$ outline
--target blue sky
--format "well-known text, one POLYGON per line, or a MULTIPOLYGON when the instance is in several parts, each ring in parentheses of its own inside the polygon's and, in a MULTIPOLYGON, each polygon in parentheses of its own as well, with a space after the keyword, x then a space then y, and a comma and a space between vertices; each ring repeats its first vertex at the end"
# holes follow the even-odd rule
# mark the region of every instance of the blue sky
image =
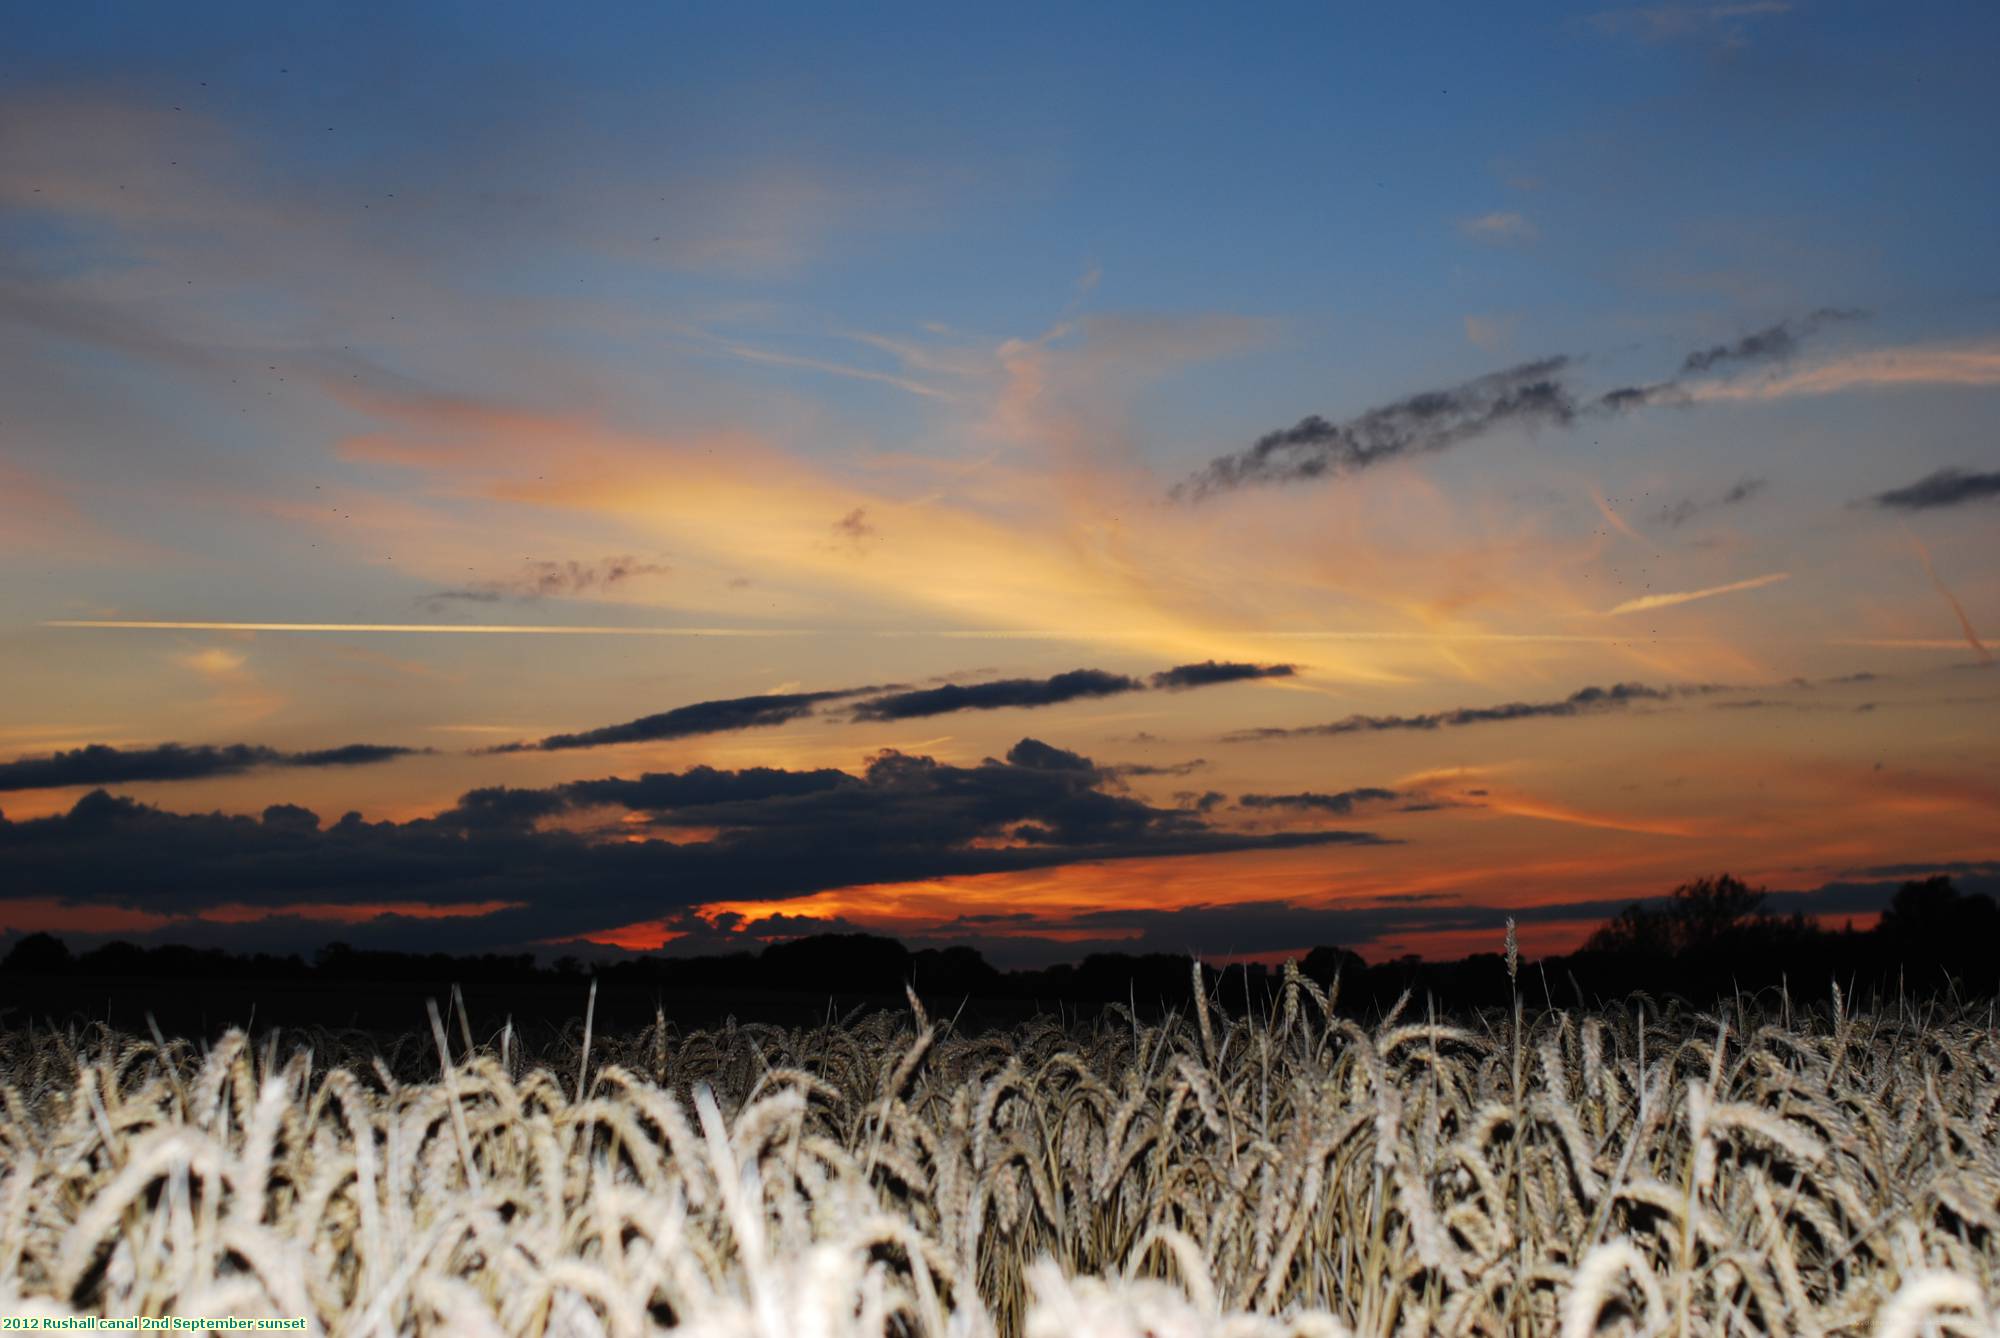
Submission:
MULTIPOLYGON (((1744 1, 1719 5, 1275 7, 1253 10, 875 7, 206 6, 196 13, 111 4, 29 14, 0 60, 0 531, 15 578, 0 593, 0 685, 18 705, 0 764, 84 747, 247 742, 303 751, 365 739, 431 749, 382 765, 116 784, 162 810, 258 812, 275 799, 404 823, 448 810, 469 786, 557 787, 618 768, 859 767, 885 746, 974 767, 1028 733, 1107 765, 1203 756, 1214 783, 1115 780, 1165 813, 1202 795, 1385 787, 1427 795, 1459 767, 1452 809, 1379 849, 1314 847, 1256 885, 1331 914, 1362 896, 1445 884, 1488 907, 1525 876, 1639 892, 1722 863, 1804 890, 1904 859, 1875 764, 1901 765, 1925 799, 1924 857, 1986 860, 1995 800, 1991 701, 1963 687, 2000 612, 1992 490, 2000 353, 1991 6, 1744 1), (1206 660, 1297 668, 1120 712, 1103 702, 973 712, 921 731, 809 718, 593 755, 472 755, 464 743, 588 729, 696 703, 868 683, 1039 679, 1085 666, 1133 676, 1206 660), (1674 709, 1687 733, 1529 718, 1466 750, 1423 738, 1215 745, 1232 731, 1560 698, 1594 683, 1763 690, 1865 673, 1894 686, 1905 727, 1881 734, 1876 711, 1674 709), (1545 359, 1561 413, 1520 408, 1306 478, 1259 478, 1191 504, 1170 488, 1313 414, 1337 426, 1430 391, 1462 407, 1484 378, 1545 359), (1662 793, 1603 814, 1604 738, 1662 775, 1697 741, 1731 777, 1700 812, 1662 793), (359 630, 480 623, 720 627, 782 636, 657 639, 359 630), (322 629, 54 627, 73 622, 308 623, 322 629), (1518 843, 1465 767, 1506 775, 1518 843), (1830 813, 1867 810, 1880 833, 1846 842, 1830 813), (1602 395, 1637 385, 1655 397, 1614 413, 1602 395), (1925 504, 1897 492, 1942 475, 1925 504)), ((1176 871, 1181 904, 1246 897, 1245 853, 1131 853, 1052 867, 1051 905, 1110 905, 1176 871)), ((216 911, 48 884, 28 889, 0 926, 182 923, 216 911)), ((943 934, 908 881, 812 890, 823 916, 943 934)), ((14 826, 68 812, 91 784, 7 793, 14 826)), ((1276 835, 1239 808, 1200 810, 1220 832, 1276 835)), ((359 904, 336 871, 310 904, 359 904)), ((604 813, 549 820, 602 839, 604 813)), ((1388 947, 1444 943, 1412 921, 1388 947)))

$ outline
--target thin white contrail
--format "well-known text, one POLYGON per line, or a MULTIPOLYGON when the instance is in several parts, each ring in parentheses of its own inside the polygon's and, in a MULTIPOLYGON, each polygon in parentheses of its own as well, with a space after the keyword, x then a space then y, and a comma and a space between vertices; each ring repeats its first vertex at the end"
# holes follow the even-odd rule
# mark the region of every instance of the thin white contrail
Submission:
MULTIPOLYGON (((1086 640, 1093 636, 1073 629, 925 629, 660 627, 488 624, 260 622, 209 620, 46 619, 39 625, 56 628, 328 633, 516 634, 660 636, 769 637, 832 635, 862 635, 902 638, 1086 640)), ((1444 632, 1306 629, 1265 631, 1254 634, 1275 639, 1622 644, 1628 638, 1558 633, 1444 632)), ((1100 627, 1094 635, 1115 638, 1129 634, 1100 627)))
POLYGON ((1788 579, 1790 573, 1778 572, 1719 586, 1683 592, 1668 592, 1645 596, 1624 602, 1606 611, 1605 616, 1620 615, 1667 607, 1730 593, 1755 589, 1788 579))
POLYGON ((274 632, 484 634, 609 635, 755 637, 811 635, 814 629, 754 629, 715 627, 645 627, 554 625, 476 625, 460 624, 244 622, 197 620, 71 620, 45 620, 42 626, 69 628, 274 632))
MULTIPOLYGON (((1372 641, 1419 641, 1528 643, 1629 644, 1633 638, 1627 636, 1550 633, 1451 632, 1354 631, 1339 630, 1309 630, 1305 631, 1271 631, 1257 634, 1273 638, 1372 641)), ((1694 642, 1708 640, 1702 637, 1649 638, 1648 640, 1694 642)))

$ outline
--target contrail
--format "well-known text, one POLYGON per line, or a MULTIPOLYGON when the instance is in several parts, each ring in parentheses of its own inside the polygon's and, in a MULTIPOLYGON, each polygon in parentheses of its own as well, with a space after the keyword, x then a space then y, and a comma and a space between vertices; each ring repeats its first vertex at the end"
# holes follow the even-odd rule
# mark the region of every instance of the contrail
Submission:
POLYGON ((1589 490, 1592 498, 1600 512, 1610 524, 1635 541, 1655 552, 1659 551, 1656 546, 1633 528, 1612 507, 1601 491, 1593 485, 1589 490))
MULTIPOLYGON (((1069 640, 1084 639, 1076 629, 932 629, 655 627, 385 623, 288 623, 268 622, 73 619, 41 621, 40 626, 58 628, 272 632, 490 634, 764 637, 835 635, 865 635, 896 639, 919 638, 1069 640)), ((1566 642, 1600 644, 1625 644, 1624 637, 1547 633, 1371 631, 1311 629, 1269 631, 1258 635, 1284 639, 1419 641, 1566 642)), ((1138 633, 1123 629, 1099 629, 1107 636, 1132 636, 1138 633)))
POLYGON ((1959 621, 1966 641, 1978 655, 1982 663, 1992 663, 1994 657, 1977 635, 1963 607, 1943 582, 1936 571, 1927 548, 1912 532, 1908 537, 1915 548, 1931 581, 1940 594, 1949 602, 1959 621))
POLYGON ((810 635, 810 629, 755 629, 708 627, 649 627, 545 625, 493 625, 389 623, 312 623, 144 620, 46 620, 41 626, 68 628, 352 633, 507 634, 680 636, 752 637, 810 635))
POLYGON ((1965 644, 1961 639, 1948 640, 1929 638, 1850 638, 1830 640, 1824 644, 1842 646, 1901 649, 1956 650, 1965 644))
POLYGON ((1720 586, 1682 592, 1673 592, 1650 595, 1627 601, 1607 610, 1604 616, 1613 616, 1662 608, 1729 593, 1758 588, 1788 579, 1790 573, 1778 572, 1720 586))
MULTIPOLYGON (((1328 630, 1282 630, 1258 633, 1271 638, 1370 641, 1547 643, 1565 643, 1611 645, 1629 645, 1630 636, 1558 633, 1444 632, 1328 630)), ((1662 641, 1706 641, 1700 637, 1657 638, 1662 641)))

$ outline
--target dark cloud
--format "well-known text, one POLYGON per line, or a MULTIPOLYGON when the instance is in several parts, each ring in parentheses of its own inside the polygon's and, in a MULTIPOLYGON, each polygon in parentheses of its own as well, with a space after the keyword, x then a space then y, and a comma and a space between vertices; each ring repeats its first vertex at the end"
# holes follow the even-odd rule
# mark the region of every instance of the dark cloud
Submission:
POLYGON ((526 560, 521 571, 509 577, 468 583, 465 587, 437 592, 420 597, 419 603, 432 605, 457 601, 472 602, 531 601, 545 598, 574 596, 611 588, 635 577, 670 574, 668 565, 641 561, 628 554, 589 561, 526 560))
POLYGON ((1152 674, 1149 680, 1155 689, 1178 690, 1246 680, 1293 676, 1297 667, 1290 664, 1258 665, 1249 663, 1219 662, 1212 660, 1182 665, 1152 674))
POLYGON ((552 735, 537 741, 503 745, 481 751, 492 753, 575 750, 621 743, 665 740, 779 725, 811 714, 818 703, 882 691, 881 685, 806 693, 766 694, 696 703, 619 724, 577 733, 552 735))
POLYGON ((958 711, 1047 706, 1084 698, 1094 698, 1141 690, 1144 686, 1134 678, 1093 669, 1076 669, 1044 679, 1017 678, 970 685, 948 685, 886 695, 858 703, 853 710, 855 720, 885 721, 934 716, 958 711))
POLYGON ((1863 319, 1869 313, 1853 309, 1821 308, 1803 317, 1779 323, 1744 336, 1732 343, 1716 345, 1689 353, 1682 362, 1681 373, 1685 375, 1708 372, 1732 364, 1751 364, 1784 360, 1795 354, 1802 339, 1828 324, 1863 319))
POLYGON ((527 830, 541 819, 553 816, 571 807, 571 801, 565 791, 498 786, 480 788, 464 793, 454 807, 440 812, 432 820, 437 826, 470 830, 527 830))
POLYGON ((428 753, 433 750, 384 745, 350 744, 328 749, 296 752, 282 754, 279 765, 302 767, 321 767, 363 765, 390 760, 402 756, 428 753))
POLYGON ((321 823, 316 813, 301 806, 281 803, 267 806, 262 815, 262 821, 265 826, 277 829, 300 831, 316 831, 321 823))
POLYGON ((1660 689, 1637 683, 1621 683, 1608 687, 1587 686, 1560 700, 1544 702, 1514 702, 1482 707, 1461 707, 1446 711, 1406 716, 1374 716, 1355 714, 1326 724, 1298 727, 1269 727, 1240 731, 1224 736, 1226 741, 1236 742, 1285 737, 1326 736, 1397 730, 1425 730, 1533 718, 1561 718, 1595 714, 1622 708, 1634 702, 1665 701, 1683 693, 1717 690, 1706 688, 1660 689))
POLYGON ((260 745, 186 745, 169 743, 143 748, 120 748, 101 744, 0 763, 0 791, 202 779, 270 767, 322 767, 367 765, 427 751, 386 745, 356 744, 305 752, 286 752, 260 745))
POLYGON ((704 765, 679 773, 645 773, 635 779, 610 778, 573 782, 561 787, 561 793, 576 805, 601 804, 659 812, 714 805, 748 803, 812 793, 859 784, 852 775, 834 768, 799 771, 759 767, 735 771, 718 770, 704 765))
POLYGON ((1670 505, 1661 508, 1658 518, 1671 527, 1680 527, 1704 509, 1701 503, 1692 498, 1682 498, 1670 505))
POLYGON ((1194 758, 1184 762, 1167 764, 1154 764, 1132 763, 1114 764, 1100 768, 1103 774, 1119 777, 1142 776, 1183 776, 1209 765, 1206 758, 1194 758))
MULTIPOLYGON (((897 693, 858 703, 853 712, 855 720, 896 720, 931 716, 964 710, 1048 706, 1082 698, 1100 697, 1144 690, 1146 684, 1132 677, 1094 669, 1076 669, 1044 679, 1014 678, 976 684, 952 684, 897 693)), ((1297 668, 1290 664, 1261 665, 1210 660, 1178 666, 1149 675, 1152 689, 1176 691, 1246 680, 1292 676, 1297 668)), ((1129 770, 1127 774, 1149 774, 1129 770)))
MULTIPOLYGON (((841 917, 798 916, 782 913, 766 916, 753 922, 731 911, 707 918, 690 911, 668 918, 662 926, 678 936, 650 954, 676 958, 725 955, 742 952, 756 953, 773 944, 814 935, 872 933, 867 927, 841 917)), ((614 959, 639 955, 615 948, 602 954, 614 959)), ((580 957, 597 946, 586 943, 574 945, 580 957)))
POLYGON ((834 523, 832 527, 837 534, 858 544, 867 539, 875 536, 879 533, 868 519, 865 507, 856 507, 834 523))
POLYGON ((1313 414, 1292 427, 1268 433, 1244 450, 1219 457, 1173 490, 1175 497, 1196 500, 1247 484, 1297 481, 1349 474, 1402 455, 1438 452, 1506 426, 1566 425, 1575 417, 1576 403, 1559 378, 1571 360, 1560 356, 1526 363, 1448 388, 1414 395, 1337 423, 1313 414))
POLYGON ((95 789, 63 814, 0 825, 0 866, 9 869, 8 892, 88 906, 123 906, 182 918, 231 902, 277 910, 300 903, 359 905, 413 901, 446 908, 498 902, 509 909, 442 919, 385 915, 353 926, 297 921, 298 932, 370 946, 417 946, 457 952, 520 945, 665 917, 725 895, 736 901, 778 901, 826 889, 1102 861, 1381 841, 1355 831, 1250 833, 1211 826, 1200 809, 1162 808, 1103 789, 1104 775, 1090 758, 1026 738, 1002 761, 964 768, 890 750, 871 758, 862 774, 694 769, 680 774, 580 782, 544 790, 497 787, 471 791, 434 817, 371 823, 352 813, 329 825, 297 805, 272 804, 262 817, 173 813, 95 789), (536 823, 580 804, 605 802, 671 815, 675 824, 714 833, 699 840, 604 840, 536 823))
POLYGON ((1871 499, 1877 506, 1894 509, 1917 510, 1952 506, 2000 497, 2000 472, 1980 473, 1951 468, 1943 468, 1909 485, 1877 494, 1871 499))
POLYGON ((1788 360, 1797 352, 1803 340, 1828 324, 1865 319, 1869 313, 1854 309, 1822 308, 1802 317, 1783 321, 1727 343, 1692 351, 1683 358, 1678 377, 1649 385, 1624 387, 1602 395, 1589 407, 1597 413, 1620 413, 1644 407, 1690 404, 1694 402, 1685 385, 1685 377, 1723 370, 1724 375, 1741 367, 1788 360))
MULTIPOLYGON (((1568 427, 1581 413, 1617 414, 1651 406, 1694 402, 1680 379, 1622 387, 1585 400, 1567 382, 1578 358, 1559 354, 1498 371, 1449 388, 1419 393, 1338 423, 1314 414, 1287 428, 1267 433, 1245 449, 1220 456, 1170 490, 1176 500, 1197 501, 1244 485, 1306 481, 1348 475, 1402 456, 1440 452, 1505 428, 1568 427)), ((1683 359, 1680 376, 1782 359, 1794 353, 1801 340, 1829 323, 1863 318, 1866 312, 1824 308, 1745 336, 1735 342, 1693 351, 1683 359)))
POLYGON ((1970 876, 1982 878, 2000 878, 2000 860, 1973 860, 1926 863, 1901 863, 1860 867, 1846 871, 1849 876, 1873 879, 1912 879, 1944 874, 1959 879, 1970 876))
POLYGON ((1618 414, 1642 408, 1693 404, 1692 398, 1679 381, 1670 380, 1651 384, 1621 387, 1603 394, 1589 404, 1588 409, 1595 414, 1618 414))
POLYGON ((1377 787, 1362 787, 1330 794, 1309 791, 1287 794, 1242 794, 1238 800, 1238 806, 1246 808, 1270 808, 1281 807, 1319 810, 1344 815, 1351 813, 1357 803, 1400 798, 1399 792, 1377 787))
POLYGON ((1008 752, 1006 760, 1008 764, 1040 770, 1075 771, 1093 771, 1095 766, 1090 759, 1080 754, 1053 746, 1032 738, 1023 738, 1008 752))
POLYGON ((1680 527, 1696 516, 1705 512, 1741 503, 1763 491, 1768 485, 1768 480, 1758 477, 1746 477, 1722 493, 1709 499, 1683 498, 1661 509, 1658 517, 1670 527, 1680 527))

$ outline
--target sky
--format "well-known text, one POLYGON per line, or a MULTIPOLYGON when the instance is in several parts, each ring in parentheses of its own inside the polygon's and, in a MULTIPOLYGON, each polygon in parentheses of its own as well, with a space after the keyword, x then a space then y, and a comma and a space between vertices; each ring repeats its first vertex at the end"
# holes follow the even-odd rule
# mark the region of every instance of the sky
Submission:
POLYGON ((1994 7, 1744 0, 1714 5, 1140 7, 327 5, 43 6, 17 16, 0 63, 0 931, 301 952, 331 940, 429 951, 706 952, 855 928, 1030 966, 1109 949, 1271 959, 1328 942, 1377 958, 1493 950, 1510 915, 1530 956, 1569 950, 1622 905, 1725 870, 1826 923, 1868 925, 1902 878, 1946 871, 1968 891, 2000 888, 2000 309, 1994 7))

